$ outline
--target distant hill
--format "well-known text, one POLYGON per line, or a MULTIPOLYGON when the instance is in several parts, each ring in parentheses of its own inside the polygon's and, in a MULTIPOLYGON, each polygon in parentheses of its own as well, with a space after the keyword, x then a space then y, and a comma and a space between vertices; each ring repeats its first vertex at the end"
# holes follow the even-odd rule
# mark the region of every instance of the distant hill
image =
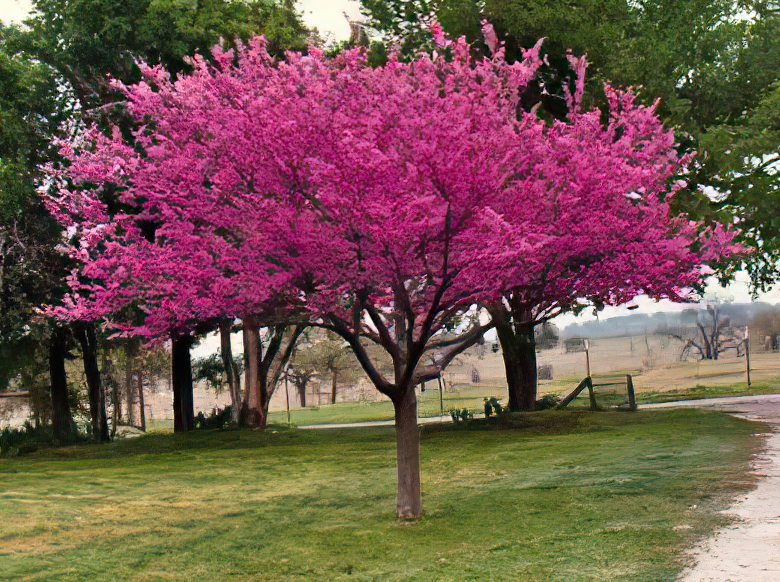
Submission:
MULTIPOLYGON (((577 338, 599 338, 651 334, 664 334, 670 331, 694 326, 699 312, 706 307, 702 304, 677 312, 660 312, 652 314, 633 314, 601 320, 570 324, 561 331, 562 339, 577 338)), ((753 322, 758 318, 765 318, 769 315, 780 315, 780 306, 759 302, 754 303, 727 303, 719 304, 722 316, 730 318, 732 326, 744 326, 753 322)))

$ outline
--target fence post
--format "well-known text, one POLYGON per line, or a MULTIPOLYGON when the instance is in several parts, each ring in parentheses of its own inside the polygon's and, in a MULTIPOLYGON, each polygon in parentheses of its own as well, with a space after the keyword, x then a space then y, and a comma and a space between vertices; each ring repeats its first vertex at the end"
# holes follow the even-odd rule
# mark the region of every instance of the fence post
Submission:
POLYGON ((291 418, 289 400, 289 395, 288 380, 287 369, 285 369, 285 374, 284 378, 285 388, 286 403, 286 407, 288 426, 291 426, 291 418))
POLYGON ((744 341, 746 364, 746 378, 748 387, 752 386, 751 385, 750 353, 749 342, 749 327, 745 325, 745 336, 744 341))
POLYGON ((438 377, 437 377, 439 389, 440 397, 440 415, 444 417, 443 398, 443 384, 442 379, 441 372, 440 370, 438 377))
POLYGON ((584 346, 586 362, 586 375, 587 377, 591 377, 590 361, 589 354, 589 340, 585 338, 584 342, 584 346))
POLYGON ((588 391, 589 391, 590 407, 592 411, 596 411, 598 409, 595 396, 592 379, 589 375, 586 379, 588 391))
POLYGON ((627 374, 626 379, 627 392, 628 394, 629 408, 632 412, 637 410, 637 406, 632 376, 627 374))

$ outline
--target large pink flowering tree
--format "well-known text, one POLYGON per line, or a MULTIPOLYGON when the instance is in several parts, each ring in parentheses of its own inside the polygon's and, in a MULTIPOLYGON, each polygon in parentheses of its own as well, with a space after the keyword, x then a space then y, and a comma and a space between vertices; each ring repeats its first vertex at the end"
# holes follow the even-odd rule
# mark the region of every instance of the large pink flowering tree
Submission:
POLYGON ((325 326, 346 340, 374 386, 394 403, 397 444, 397 514, 402 519, 417 519, 422 511, 415 385, 436 377, 456 355, 475 343, 495 323, 480 318, 479 305, 489 305, 494 318, 517 296, 530 292, 544 272, 547 288, 555 291, 557 278, 568 294, 626 299, 637 291, 674 290, 698 280, 715 240, 697 237, 693 228, 670 216, 662 201, 667 179, 680 167, 669 137, 651 111, 635 105, 629 95, 612 92, 616 104, 606 125, 597 112, 579 113, 574 94, 570 122, 551 125, 519 109, 519 96, 540 65, 539 46, 527 51, 523 62, 507 64, 488 27, 488 40, 496 49, 491 57, 474 61, 464 40, 452 43, 436 33, 441 53, 371 69, 358 50, 328 60, 316 51, 274 62, 259 39, 233 53, 215 49, 214 67, 195 57, 192 73, 171 81, 162 69, 145 69, 145 83, 125 88, 129 111, 140 124, 131 148, 121 136, 93 136, 67 153, 74 163, 51 207, 73 232, 72 251, 84 264, 73 280, 73 296, 61 314, 115 317, 128 303, 139 302, 144 319, 131 325, 151 337, 203 320, 237 317, 246 321, 325 326), (639 233, 619 246, 608 234, 617 221, 631 222, 639 233), (670 257, 648 277, 643 243, 670 257), (382 359, 392 362, 392 374, 386 375, 368 344, 379 346, 382 359), (584 237, 571 232, 579 220, 597 223, 584 237), (109 204, 129 207, 107 213, 109 204), (599 242, 612 241, 606 254, 599 242))

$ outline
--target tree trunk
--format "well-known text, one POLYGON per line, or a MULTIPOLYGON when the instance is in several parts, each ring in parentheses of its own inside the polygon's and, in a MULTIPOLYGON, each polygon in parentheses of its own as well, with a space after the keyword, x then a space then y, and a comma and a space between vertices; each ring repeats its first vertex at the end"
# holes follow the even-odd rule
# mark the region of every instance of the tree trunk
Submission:
POLYGON ((306 408, 306 395, 307 381, 299 381, 295 383, 299 395, 300 405, 302 408, 306 408))
POLYGON ((67 351, 66 340, 66 331, 61 328, 54 328, 50 339, 49 352, 49 366, 51 386, 52 416, 52 422, 55 438, 60 442, 67 442, 73 434, 75 428, 68 400, 67 379, 65 367, 65 360, 67 351))
POLYGON ((241 406, 240 382, 238 368, 232 353, 231 337, 232 327, 232 321, 225 320, 220 323, 220 331, 221 355, 230 392, 231 400, 231 421, 238 424, 240 418, 241 406))
POLYGON ((337 392, 338 370, 334 369, 332 372, 332 381, 331 400, 331 404, 336 404, 337 392))
POLYGON ((417 404, 415 391, 413 386, 408 386, 401 395, 393 400, 395 415, 395 424, 397 448, 397 517, 402 520, 418 520, 422 514, 422 504, 420 478, 420 442, 417 421, 417 404))
POLYGON ((174 432, 186 432, 194 429, 194 404, 192 371, 190 349, 192 341, 190 337, 172 337, 172 374, 174 421, 174 432))
POLYGON ((140 427, 142 431, 146 431, 145 404, 144 392, 143 385, 143 372, 139 369, 137 373, 138 399, 139 403, 140 417, 140 427))
POLYGON ((529 411, 534 409, 537 396, 537 367, 534 325, 530 323, 518 325, 502 324, 496 326, 499 341, 501 345, 507 380, 509 400, 508 406, 510 411, 529 411))
POLYGON ((125 361, 125 393, 127 416, 127 426, 134 426, 134 402, 135 388, 133 380, 135 356, 135 350, 133 345, 125 345, 125 352, 126 356, 125 361))
POLYGON ((83 324, 76 327, 77 335, 82 351, 84 369, 88 390, 92 434, 94 439, 99 442, 105 442, 109 441, 109 435, 106 408, 105 394, 97 361, 97 336, 93 324, 83 324))
POLYGON ((119 392, 118 382, 114 379, 111 384, 111 389, 113 405, 112 418, 112 430, 111 428, 112 435, 116 435, 118 423, 121 416, 121 402, 119 392))
POLYGON ((264 410, 261 392, 260 363, 261 355, 259 327, 254 321, 248 318, 244 323, 244 349, 246 370, 245 375, 245 404, 243 412, 243 424, 252 428, 263 428, 265 425, 264 410))

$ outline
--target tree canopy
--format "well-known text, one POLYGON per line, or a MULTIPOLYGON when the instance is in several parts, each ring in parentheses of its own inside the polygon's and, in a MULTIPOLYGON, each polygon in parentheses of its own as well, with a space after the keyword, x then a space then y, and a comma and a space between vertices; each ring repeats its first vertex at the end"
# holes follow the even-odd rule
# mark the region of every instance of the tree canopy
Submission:
MULTIPOLYGON (((359 48, 330 58, 315 50, 274 60, 263 38, 212 51, 214 65, 195 55, 192 72, 173 79, 163 67, 142 66, 142 83, 120 85, 137 128, 129 140, 117 129, 107 136, 95 127, 62 147, 68 168, 50 173, 55 189, 46 202, 70 236, 70 253, 82 268, 70 279, 72 295, 50 313, 67 320, 103 318, 134 334, 155 338, 212 319, 241 318, 245 325, 291 323, 323 327, 344 338, 375 387, 394 402, 398 441, 398 516, 415 519, 421 512, 415 384, 434 378, 457 354, 477 342, 491 325, 474 316, 474 305, 500 301, 505 294, 539 293, 553 303, 582 294, 618 304, 641 292, 657 296, 685 296, 706 274, 708 264, 734 252, 731 234, 719 226, 703 229, 670 211, 670 200, 685 184, 676 178, 691 160, 677 153, 673 134, 664 128, 653 108, 640 105, 632 93, 606 87, 609 117, 583 106, 586 61, 569 57, 576 79, 573 92, 563 91, 569 115, 551 124, 532 112, 517 113, 524 90, 542 64, 539 42, 510 64, 492 26, 483 25, 488 54, 475 59, 466 40, 450 41, 438 27, 431 28, 437 52, 405 62, 392 58, 383 66, 371 67, 359 48), (391 375, 381 368, 365 342, 379 346, 393 366, 391 375), (135 305, 143 320, 125 319, 128 305, 135 305)), ((255 357, 249 357, 248 375, 257 374, 255 357)))
MULTIPOLYGON (((761 289, 777 280, 779 255, 772 225, 778 223, 776 197, 779 173, 775 164, 756 163, 764 153, 764 127, 747 119, 777 114, 777 103, 773 98, 780 69, 780 7, 772 0, 642 0, 634 3, 623 0, 578 0, 574 2, 526 0, 362 0, 368 23, 379 31, 387 44, 399 43, 406 54, 413 54, 428 43, 426 29, 435 18, 453 36, 464 34, 471 40, 479 38, 479 19, 486 18, 495 25, 500 38, 506 38, 508 59, 543 36, 550 66, 542 69, 542 88, 530 97, 532 105, 540 99, 556 114, 561 114, 560 102, 554 99, 568 82, 565 50, 588 55, 590 78, 586 95, 599 103, 602 83, 634 88, 646 105, 660 98, 659 115, 676 130, 681 151, 698 151, 696 162, 690 166, 690 186, 677 197, 676 208, 701 219, 743 224, 741 240, 756 251, 747 261, 754 285, 761 289), (754 153, 745 149, 756 146, 754 153)), ((728 277, 734 267, 721 270, 728 277)))

